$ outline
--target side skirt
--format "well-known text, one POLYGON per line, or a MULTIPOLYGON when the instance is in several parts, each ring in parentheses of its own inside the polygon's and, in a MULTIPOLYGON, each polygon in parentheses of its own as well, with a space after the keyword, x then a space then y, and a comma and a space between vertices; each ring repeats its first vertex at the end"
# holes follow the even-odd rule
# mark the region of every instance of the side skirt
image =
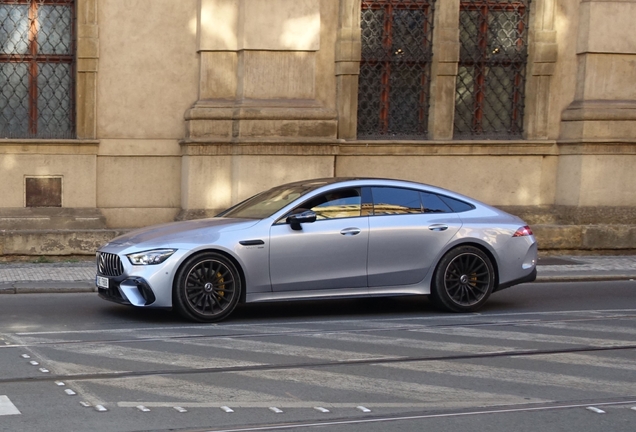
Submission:
POLYGON ((247 293, 246 298, 246 303, 276 301, 299 300, 342 298, 371 297, 413 295, 426 295, 430 293, 429 287, 421 284, 403 286, 343 289, 317 290, 293 291, 247 293))

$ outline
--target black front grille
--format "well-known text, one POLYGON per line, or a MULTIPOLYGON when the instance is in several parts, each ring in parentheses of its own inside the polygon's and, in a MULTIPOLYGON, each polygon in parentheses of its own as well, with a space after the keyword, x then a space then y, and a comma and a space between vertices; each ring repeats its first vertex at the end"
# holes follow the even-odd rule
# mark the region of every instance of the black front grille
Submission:
POLYGON ((97 264, 98 274, 106 276, 118 276, 122 275, 124 270, 123 265, 118 255, 109 253, 97 252, 97 264))

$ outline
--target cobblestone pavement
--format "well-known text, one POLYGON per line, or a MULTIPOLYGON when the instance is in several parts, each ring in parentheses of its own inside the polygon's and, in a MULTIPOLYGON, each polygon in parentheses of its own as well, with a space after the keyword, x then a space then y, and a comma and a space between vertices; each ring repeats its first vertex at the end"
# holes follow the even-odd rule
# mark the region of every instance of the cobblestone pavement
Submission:
MULTIPOLYGON (((69 263, 0 263, 0 293, 61 292, 79 292, 94 291, 95 265, 93 261, 80 261, 69 263)), ((631 256, 565 256, 540 258, 538 268, 538 282, 636 279, 636 255, 631 256)))
POLYGON ((595 280, 636 279, 636 255, 627 255, 625 256, 591 256, 547 257, 539 259, 538 272, 538 281, 595 280))
POLYGON ((0 263, 0 283, 7 283, 23 281, 92 281, 95 277, 95 263, 88 261, 87 262, 67 263, 0 263))

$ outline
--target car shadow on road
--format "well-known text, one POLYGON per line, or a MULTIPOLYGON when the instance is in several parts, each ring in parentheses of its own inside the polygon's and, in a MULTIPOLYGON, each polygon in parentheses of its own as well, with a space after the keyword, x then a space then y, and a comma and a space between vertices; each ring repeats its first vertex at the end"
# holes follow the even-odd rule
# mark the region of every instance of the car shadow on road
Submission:
POLYGON ((270 319, 280 320, 303 319, 346 319, 353 318, 358 319, 366 317, 372 318, 397 316, 401 317, 418 316, 424 313, 437 312, 426 298, 421 296, 411 296, 407 297, 392 297, 349 299, 294 301, 239 305, 227 322, 233 322, 270 319))
MULTIPOLYGON (((410 296, 406 297, 388 297, 374 298, 270 302, 253 304, 240 304, 228 318, 218 324, 234 324, 258 321, 276 320, 278 322, 287 320, 308 319, 306 320, 363 318, 394 317, 405 318, 412 317, 416 318, 424 314, 433 314, 440 313, 422 296, 410 296)), ((100 313, 118 321, 127 321, 136 323, 159 324, 195 324, 182 318, 176 313, 167 309, 145 309, 113 304, 101 309, 100 313)))

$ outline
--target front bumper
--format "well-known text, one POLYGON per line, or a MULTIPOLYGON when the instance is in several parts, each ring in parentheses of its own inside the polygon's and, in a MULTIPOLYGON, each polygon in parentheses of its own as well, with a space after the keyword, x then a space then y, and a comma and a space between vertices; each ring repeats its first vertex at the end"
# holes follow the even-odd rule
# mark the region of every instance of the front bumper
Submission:
POLYGON ((108 279, 108 289, 97 285, 99 297, 117 303, 142 307, 151 305, 156 302, 156 297, 149 285, 147 281, 140 277, 108 277, 101 275, 97 275, 108 279))
POLYGON ((132 265, 125 255, 129 253, 135 252, 137 248, 114 245, 108 245, 98 250, 98 267, 97 277, 108 279, 108 287, 100 287, 95 279, 98 290, 99 297, 115 303, 132 305, 137 307, 172 308, 172 288, 174 275, 188 250, 184 249, 178 251, 162 263, 154 265, 132 265), (100 260, 103 255, 108 255, 101 262, 102 266, 100 268, 100 260))

